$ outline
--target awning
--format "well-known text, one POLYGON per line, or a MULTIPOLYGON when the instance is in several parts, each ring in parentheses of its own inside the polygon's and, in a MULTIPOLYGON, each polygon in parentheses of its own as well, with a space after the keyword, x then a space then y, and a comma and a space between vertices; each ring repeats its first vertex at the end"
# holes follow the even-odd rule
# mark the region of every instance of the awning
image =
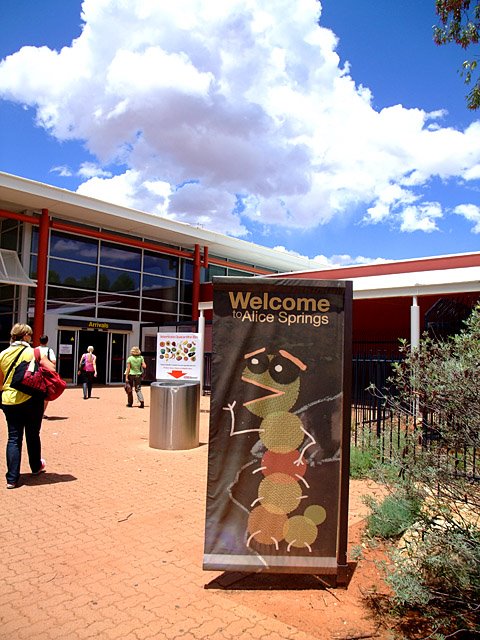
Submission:
POLYGON ((12 250, 0 249, 0 283, 4 283, 35 287, 38 285, 29 277, 21 263, 16 252, 12 250))

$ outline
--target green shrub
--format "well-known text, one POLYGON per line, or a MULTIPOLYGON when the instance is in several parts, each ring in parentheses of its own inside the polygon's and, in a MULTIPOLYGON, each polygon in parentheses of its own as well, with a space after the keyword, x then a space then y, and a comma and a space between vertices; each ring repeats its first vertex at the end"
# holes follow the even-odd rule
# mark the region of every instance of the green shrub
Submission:
POLYGON ((399 620, 406 620, 410 612, 415 611, 418 619, 430 622, 430 628, 437 631, 428 637, 443 638, 457 635, 461 638, 479 637, 480 627, 478 620, 478 604, 480 596, 480 532, 477 528, 459 526, 433 519, 420 525, 408 542, 389 554, 390 562, 386 574, 386 581, 392 589, 393 594, 391 600, 399 620))
POLYGON ((367 520, 367 534, 372 537, 378 537, 383 539, 396 538, 406 531, 418 519, 420 512, 420 502, 413 497, 408 495, 401 489, 387 496, 384 500, 380 502, 373 498, 367 496, 365 502, 370 508, 372 512, 367 520))
POLYGON ((464 528, 454 524, 440 525, 434 521, 425 530, 417 545, 415 563, 421 578, 433 594, 439 593, 446 594, 456 597, 470 597, 477 600, 480 595, 480 531, 472 527, 464 528))
POLYGON ((354 479, 362 479, 374 477, 374 471, 378 463, 376 450, 372 448, 367 449, 363 449, 356 447, 351 447, 350 454, 350 477, 354 479))
POLYGON ((391 600, 396 609, 398 629, 409 619, 426 621, 429 633, 407 637, 447 637, 464 638, 479 637, 480 567, 480 489, 478 481, 478 453, 480 449, 480 305, 477 305, 461 332, 440 341, 424 335, 419 346, 412 349, 405 342, 402 347, 404 358, 394 368, 391 396, 385 395, 384 400, 389 409, 403 416, 405 424, 413 423, 413 436, 405 441, 405 446, 396 452, 398 476, 390 487, 392 493, 381 503, 370 500, 372 510, 367 529, 369 536, 394 539, 407 531, 389 555, 385 577, 392 590, 391 600))

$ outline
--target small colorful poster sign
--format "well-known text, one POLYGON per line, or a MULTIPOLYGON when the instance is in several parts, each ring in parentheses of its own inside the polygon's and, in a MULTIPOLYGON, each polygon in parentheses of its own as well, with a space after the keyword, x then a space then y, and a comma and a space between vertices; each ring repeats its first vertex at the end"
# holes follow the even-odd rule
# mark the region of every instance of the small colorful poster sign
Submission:
POLYGON ((180 380, 196 381, 200 380, 201 370, 201 356, 202 358, 200 335, 197 333, 157 333, 157 342, 156 379, 161 380, 182 381, 180 380))

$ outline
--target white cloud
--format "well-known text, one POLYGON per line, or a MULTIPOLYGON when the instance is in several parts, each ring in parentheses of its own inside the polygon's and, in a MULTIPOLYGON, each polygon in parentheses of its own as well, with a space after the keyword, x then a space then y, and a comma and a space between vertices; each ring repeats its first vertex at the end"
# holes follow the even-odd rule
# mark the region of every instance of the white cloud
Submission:
POLYGON ((480 163, 473 166, 472 166, 465 170, 463 175, 464 179, 468 181, 473 180, 479 180, 480 178, 480 163))
POLYGON ((121 175, 110 178, 92 177, 85 181, 77 190, 77 193, 122 206, 135 208, 135 200, 133 195, 140 187, 140 173, 130 170, 121 175))
POLYGON ((347 254, 340 255, 333 255, 328 258, 322 255, 316 256, 314 260, 322 262, 328 266, 334 268, 336 267, 349 266, 386 263, 386 259, 381 257, 375 258, 371 258, 363 256, 359 256, 353 257, 347 254))
POLYGON ((51 167, 50 172, 55 173, 63 177, 69 177, 73 175, 73 173, 70 168, 64 165, 58 165, 60 166, 51 167))
MULTIPOLYGON (((317 263, 316 268, 321 269, 334 268, 346 266, 351 266, 369 264, 376 264, 385 263, 386 259, 381 257, 375 258, 370 258, 362 256, 353 257, 347 254, 327 256, 320 254, 311 259, 312 262, 317 263)), ((303 255, 298 252, 290 250, 282 246, 275 246, 274 250, 298 257, 308 259, 308 257, 303 255)))
POLYGON ((439 205, 429 203, 426 191, 432 179, 480 180, 480 122, 462 131, 441 126, 442 111, 431 112, 394 105, 376 112, 369 88, 355 85, 348 64, 341 68, 335 34, 321 26, 321 3, 316 0, 224 0, 220 4, 201 0, 180 0, 170 3, 151 0, 84 0, 82 7, 84 27, 80 36, 60 51, 26 46, 0 63, 0 97, 36 108, 37 122, 59 140, 79 139, 97 162, 82 165, 77 172, 85 178, 78 192, 235 235, 246 235, 249 220, 294 229, 310 229, 363 208, 365 223, 391 224, 402 230, 431 232, 437 229, 442 215, 439 205), (117 163, 117 176, 109 173, 117 163))
POLYGON ((404 208, 401 214, 401 230, 408 232, 418 231, 431 232, 438 229, 437 223, 436 221, 442 217, 442 209, 438 203, 424 203, 426 204, 408 206, 404 208))
POLYGON ((238 216, 232 213, 235 206, 235 197, 231 194, 211 188, 205 188, 197 183, 187 183, 171 194, 168 209, 175 219, 204 227, 208 229, 215 229, 223 233, 235 236, 241 236, 246 234, 246 228, 239 223, 238 216))
POLYGON ((78 173, 78 175, 85 179, 89 179, 93 177, 111 177, 111 172, 106 171, 97 165, 91 162, 85 162, 81 164, 78 173))
POLYGON ((480 206, 472 204, 465 204, 457 206, 454 210, 454 213, 464 217, 467 220, 474 223, 472 230, 472 232, 476 234, 480 233, 480 206))

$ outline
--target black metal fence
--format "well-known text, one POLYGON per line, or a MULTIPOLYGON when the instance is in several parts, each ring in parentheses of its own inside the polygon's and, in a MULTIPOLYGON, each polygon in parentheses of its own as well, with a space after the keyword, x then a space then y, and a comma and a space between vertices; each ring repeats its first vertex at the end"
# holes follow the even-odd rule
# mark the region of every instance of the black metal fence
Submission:
MULTIPOLYGON (((433 450, 432 445, 439 442, 438 424, 447 419, 451 428, 451 418, 430 413, 422 413, 414 400, 409 407, 395 401, 395 389, 390 379, 394 370, 394 364, 401 361, 399 354, 357 353, 353 356, 352 371, 352 445, 364 451, 374 451, 381 463, 401 458, 407 449, 414 452, 424 449, 433 450)), ((449 473, 463 476, 469 480, 480 481, 480 451, 473 446, 446 447, 443 441, 441 447, 435 447, 435 451, 439 453, 438 464, 442 463, 449 473)), ((459 423, 459 429, 466 425, 459 423)))
MULTIPOLYGON (((391 396, 394 391, 389 380, 393 373, 394 364, 402 359, 395 347, 389 350, 387 345, 375 348, 359 349, 358 344, 353 356, 352 367, 352 400, 351 433, 352 445, 364 451, 374 450, 381 463, 392 461, 400 455, 407 445, 417 447, 427 447, 436 439, 435 430, 430 427, 434 422, 433 416, 421 415, 415 407, 400 407, 386 400, 387 395, 391 396)), ((473 447, 451 450, 452 467, 455 473, 460 473, 474 480, 480 480, 480 452, 473 447)), ((211 392, 211 354, 206 353, 204 363, 204 382, 203 389, 206 394, 211 392)))

